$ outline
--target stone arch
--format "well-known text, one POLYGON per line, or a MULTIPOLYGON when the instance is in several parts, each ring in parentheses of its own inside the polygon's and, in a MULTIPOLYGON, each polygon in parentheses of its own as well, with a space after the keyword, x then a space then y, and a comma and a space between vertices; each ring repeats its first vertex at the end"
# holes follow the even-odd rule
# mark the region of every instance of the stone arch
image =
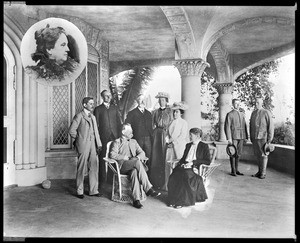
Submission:
POLYGON ((253 25, 258 25, 262 23, 274 23, 278 25, 295 26, 295 22, 292 19, 285 17, 265 16, 267 17, 257 17, 244 19, 231 24, 224 27, 211 36, 204 47, 204 55, 202 56, 206 57, 208 52, 210 51, 210 49, 215 42, 223 36, 231 32, 232 31, 243 28, 246 26, 253 25))
POLYGON ((187 15, 182 7, 173 6, 169 7, 160 7, 164 13, 170 24, 175 36, 176 42, 176 46, 179 50, 176 50, 176 59, 192 59, 197 58, 196 54, 197 55, 194 35, 188 19, 187 15))
POLYGON ((214 60, 217 71, 217 81, 222 83, 230 81, 231 79, 230 80, 231 75, 229 63, 229 55, 227 51, 219 41, 216 41, 212 46, 210 50, 210 54, 211 54, 214 60))

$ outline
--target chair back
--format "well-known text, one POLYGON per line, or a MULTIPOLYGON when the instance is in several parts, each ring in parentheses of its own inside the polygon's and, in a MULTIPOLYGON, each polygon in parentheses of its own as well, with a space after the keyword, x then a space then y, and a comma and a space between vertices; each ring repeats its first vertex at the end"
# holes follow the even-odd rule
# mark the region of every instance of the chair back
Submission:
POLYGON ((216 157, 217 153, 217 149, 214 145, 210 144, 209 143, 210 158, 210 162, 213 163, 215 162, 216 157))
POLYGON ((109 141, 107 144, 106 153, 105 157, 108 158, 109 158, 109 154, 111 145, 113 141, 109 141))

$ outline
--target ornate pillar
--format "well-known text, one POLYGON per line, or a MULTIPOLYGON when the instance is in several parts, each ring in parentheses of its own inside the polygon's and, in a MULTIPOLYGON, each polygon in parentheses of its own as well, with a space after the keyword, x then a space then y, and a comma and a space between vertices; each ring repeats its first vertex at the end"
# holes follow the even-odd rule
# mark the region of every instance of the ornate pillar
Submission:
POLYGON ((217 88, 219 95, 219 140, 220 142, 225 141, 226 141, 225 131, 224 130, 224 126, 226 115, 231 109, 232 96, 232 92, 233 84, 231 83, 216 83, 215 86, 217 88))
POLYGON ((200 79, 203 72, 206 67, 210 64, 201 59, 182 59, 174 62, 174 66, 178 69, 181 76, 182 92, 182 100, 186 102, 189 106, 189 109, 185 111, 184 115, 184 119, 188 122, 189 128, 196 127, 201 128, 201 117, 200 102, 201 104, 200 95, 201 81, 200 79))

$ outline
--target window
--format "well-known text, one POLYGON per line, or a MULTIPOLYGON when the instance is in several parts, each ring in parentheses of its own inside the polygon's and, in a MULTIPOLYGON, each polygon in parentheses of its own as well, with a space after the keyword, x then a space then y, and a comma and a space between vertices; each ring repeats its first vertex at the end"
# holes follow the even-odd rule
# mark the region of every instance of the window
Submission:
POLYGON ((89 59, 86 68, 82 72, 78 78, 72 83, 67 85, 61 86, 54 86, 49 88, 49 120, 49 134, 48 143, 51 149, 63 149, 72 147, 71 139, 68 133, 68 129, 75 114, 76 114, 82 110, 82 99, 87 96, 93 97, 96 104, 99 93, 99 58, 93 53, 91 53, 89 48, 89 59))

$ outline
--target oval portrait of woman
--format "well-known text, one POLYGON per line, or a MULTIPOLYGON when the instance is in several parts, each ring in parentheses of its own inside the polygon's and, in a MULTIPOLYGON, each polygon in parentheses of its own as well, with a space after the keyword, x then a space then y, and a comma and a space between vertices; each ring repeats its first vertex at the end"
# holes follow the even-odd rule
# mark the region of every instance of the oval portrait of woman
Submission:
POLYGON ((21 44, 21 55, 22 63, 26 73, 34 80, 42 84, 52 86, 66 85, 72 82, 81 74, 87 63, 88 52, 86 39, 80 30, 72 23, 64 19, 58 18, 48 18, 38 22, 30 27, 23 37, 21 44))

